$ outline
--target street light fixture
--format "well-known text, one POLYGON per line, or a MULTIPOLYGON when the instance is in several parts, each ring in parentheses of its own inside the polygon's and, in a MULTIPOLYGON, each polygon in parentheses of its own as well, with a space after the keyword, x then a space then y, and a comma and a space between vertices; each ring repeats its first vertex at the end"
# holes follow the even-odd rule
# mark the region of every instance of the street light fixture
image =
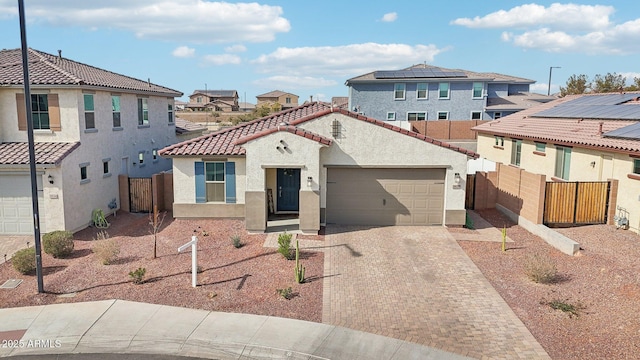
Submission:
POLYGON ((552 73, 552 69, 557 68, 562 68, 558 66, 551 66, 549 69, 549 73, 548 90, 548 94, 546 95, 550 96, 551 79, 552 73))

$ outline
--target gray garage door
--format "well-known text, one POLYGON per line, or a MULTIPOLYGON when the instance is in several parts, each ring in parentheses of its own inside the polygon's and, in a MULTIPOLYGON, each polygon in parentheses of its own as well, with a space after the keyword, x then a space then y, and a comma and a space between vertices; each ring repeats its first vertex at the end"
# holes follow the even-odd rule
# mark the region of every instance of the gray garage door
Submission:
MULTIPOLYGON (((11 235, 29 235, 33 234, 33 229, 30 176, 28 175, 0 175, 0 234, 11 235)), ((39 191, 39 209, 41 221, 41 232, 44 231, 44 211, 42 197, 42 191, 39 191)), ((41 176, 38 174, 38 189, 42 189, 41 176)))
POLYGON ((326 222, 332 224, 377 225, 441 225, 443 221, 445 169, 372 169, 350 168, 327 168, 327 179, 326 222))

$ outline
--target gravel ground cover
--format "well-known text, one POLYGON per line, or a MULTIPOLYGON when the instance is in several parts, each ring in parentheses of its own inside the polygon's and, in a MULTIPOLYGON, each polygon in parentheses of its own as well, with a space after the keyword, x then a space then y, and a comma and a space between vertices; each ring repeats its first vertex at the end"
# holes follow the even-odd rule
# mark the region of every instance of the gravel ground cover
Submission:
POLYGON ((506 252, 500 251, 500 242, 458 241, 461 246, 553 359, 640 359, 640 275, 640 236, 628 231, 618 230, 613 226, 597 225, 560 229, 556 230, 582 244, 578 256, 568 256, 556 250, 541 239, 513 223, 496 210, 481 210, 479 214, 497 228, 507 227, 507 234, 515 243, 508 243, 506 252), (524 265, 530 263, 534 255, 551 261, 556 267, 558 276, 552 284, 541 284, 531 281, 524 272, 524 265), (561 308, 556 310, 551 305, 561 308), (576 314, 568 310, 575 310, 576 314))
POLYGON ((0 283, 15 278, 25 280, 16 289, 0 289, 0 307, 10 307, 112 299, 120 299, 208 310, 266 315, 322 322, 322 296, 323 252, 301 251, 301 261, 306 270, 307 281, 301 284, 296 283, 294 275, 295 262, 283 258, 275 249, 264 248, 265 234, 251 235, 244 232, 242 220, 173 220, 168 212, 157 236, 157 258, 153 259, 153 237, 150 233, 149 218, 146 214, 118 213, 116 217, 108 217, 111 224, 107 231, 120 247, 119 259, 113 265, 102 265, 92 250, 98 229, 88 228, 74 235, 75 249, 70 258, 56 259, 43 252, 44 294, 38 294, 35 275, 22 275, 13 269, 10 262, 0 265, 0 283), (178 247, 189 241, 194 234, 198 236, 198 264, 202 272, 198 274, 198 288, 191 287, 191 250, 178 254, 178 247), (147 269, 145 282, 139 285, 133 284, 128 273, 140 267, 147 269), (278 293, 276 289, 286 289, 291 287, 291 297, 288 301, 278 293), (240 235, 243 245, 239 248, 234 248, 231 235, 240 235))

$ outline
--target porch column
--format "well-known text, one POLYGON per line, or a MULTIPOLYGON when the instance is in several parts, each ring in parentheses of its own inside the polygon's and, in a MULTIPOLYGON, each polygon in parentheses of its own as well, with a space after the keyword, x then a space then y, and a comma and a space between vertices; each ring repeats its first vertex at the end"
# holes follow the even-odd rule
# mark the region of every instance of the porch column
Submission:
POLYGON ((320 228, 320 195, 318 191, 300 191, 299 204, 300 202, 299 212, 300 230, 305 234, 312 234, 317 235, 320 228))
POLYGON ((265 232, 267 220, 266 195, 266 191, 245 191, 245 226, 247 231, 252 232, 261 233, 265 232))

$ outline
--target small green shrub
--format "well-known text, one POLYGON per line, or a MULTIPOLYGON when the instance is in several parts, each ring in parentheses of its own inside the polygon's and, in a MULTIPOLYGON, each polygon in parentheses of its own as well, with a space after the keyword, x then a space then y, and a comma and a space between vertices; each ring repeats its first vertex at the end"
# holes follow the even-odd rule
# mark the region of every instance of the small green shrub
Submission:
POLYGON ((236 248, 240 248, 245 244, 243 244, 239 235, 232 235, 231 238, 233 245, 236 248))
POLYGON ((97 241, 109 239, 110 237, 109 233, 105 230, 100 230, 92 239, 92 240, 97 241))
POLYGON ((288 300, 291 299, 293 292, 292 288, 290 287, 282 289, 277 289, 276 291, 279 295, 288 300))
POLYGON ((523 266, 525 274, 533 281, 537 283, 547 284, 555 282, 557 278, 557 270, 556 265, 550 257, 537 254, 535 254, 525 259, 523 266))
POLYGON ((145 273, 146 275, 146 269, 144 268, 139 268, 135 270, 130 272, 129 271, 129 275, 132 279, 133 284, 140 284, 144 283, 145 273))
POLYGON ((72 253, 74 249, 73 234, 69 231, 64 231, 60 230, 47 233, 43 235, 42 242, 44 252, 51 255, 55 258, 63 258, 68 256, 72 253))
POLYGON ((117 259, 120 252, 120 247, 114 239, 110 239, 105 239, 96 241, 92 248, 93 253, 95 253, 98 258, 103 265, 109 265, 114 263, 117 259))
POLYGON ((542 301, 541 304, 544 305, 548 305, 555 310, 560 310, 564 312, 568 313, 570 318, 574 317, 579 317, 580 311, 587 308, 580 303, 572 304, 568 302, 568 300, 563 301, 557 299, 548 302, 542 301))
POLYGON ((15 270, 23 274, 29 274, 35 272, 36 268, 35 252, 35 248, 26 248, 16 252, 11 259, 12 264, 15 270))
POLYGON ((278 235, 278 252, 284 256, 287 260, 292 260, 293 258, 293 253, 291 248, 291 244, 292 234, 290 234, 285 231, 284 233, 278 235))

